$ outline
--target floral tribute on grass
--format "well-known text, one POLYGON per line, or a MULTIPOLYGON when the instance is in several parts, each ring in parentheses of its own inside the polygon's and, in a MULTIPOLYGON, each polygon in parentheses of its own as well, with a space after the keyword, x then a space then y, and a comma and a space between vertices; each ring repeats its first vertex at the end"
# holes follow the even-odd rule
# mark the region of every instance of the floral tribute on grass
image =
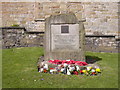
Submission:
POLYGON ((50 61, 45 61, 41 62, 41 64, 42 65, 38 66, 38 72, 46 73, 55 74, 60 74, 75 75, 86 75, 89 76, 87 75, 92 76, 97 75, 101 73, 101 71, 99 67, 97 66, 86 66, 89 65, 85 62, 80 61, 68 60, 48 60, 50 61), (49 64, 56 65, 55 67, 54 65, 54 68, 50 66, 52 65, 49 64))

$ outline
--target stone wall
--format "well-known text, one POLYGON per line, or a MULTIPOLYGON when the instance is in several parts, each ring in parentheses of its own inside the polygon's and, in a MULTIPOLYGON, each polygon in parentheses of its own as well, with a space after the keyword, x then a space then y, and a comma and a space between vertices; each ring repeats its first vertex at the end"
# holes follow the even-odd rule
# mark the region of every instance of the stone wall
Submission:
POLYGON ((10 26, 14 24, 18 24, 22 26, 25 24, 27 23, 25 22, 33 21, 35 18, 35 3, 31 2, 18 2, 20 3, 16 2, 2 2, 2 26, 10 26))
POLYGON ((120 41, 114 38, 116 37, 113 36, 93 36, 95 37, 91 36, 93 37, 89 36, 86 36, 86 51, 90 51, 101 52, 118 52, 118 50, 120 46, 120 41))
POLYGON ((85 34, 90 35, 94 35, 96 32, 102 35, 118 35, 118 3, 110 2, 92 2, 94 3, 90 2, 92 3, 84 3, 84 10, 83 15, 85 19, 86 17, 85 28, 87 33, 85 34))
POLYGON ((51 15, 73 12, 77 17, 80 20, 85 18, 86 20, 86 22, 84 22, 85 27, 86 35, 92 35, 92 37, 86 37, 86 50, 103 51, 101 50, 112 51, 117 50, 119 43, 120 38, 119 40, 118 34, 120 33, 118 30, 118 14, 119 14, 118 10, 118 6, 120 6, 120 3, 114 2, 2 2, 0 4, 2 7, 2 17, 0 17, 1 20, 2 18, 2 26, 0 26, 0 27, 4 27, 13 25, 17 24, 21 26, 21 27, 25 27, 25 31, 24 29, 7 29, 3 29, 3 47, 10 46, 10 47, 25 46, 39 46, 43 45, 43 41, 42 37, 45 30, 45 18, 49 17, 51 15), (14 33, 17 31, 23 30, 24 33, 14 33), (101 47, 100 48, 99 50, 97 46, 101 47), (9 30, 11 31, 11 34, 10 35, 9 30), (9 36, 4 36, 7 35, 9 36), (10 43, 11 41, 11 45, 10 43), (112 50, 111 48, 112 46, 112 50))
POLYGON ((26 47, 39 46, 43 46, 43 33, 36 32, 38 33, 34 32, 28 32, 24 29, 26 28, 20 28, 6 27, 7 28, 2 28, 2 48, 6 48, 19 47, 26 47))
POLYGON ((79 19, 85 18, 86 19, 85 26, 85 30, 87 35, 93 35, 96 33, 98 33, 102 35, 118 35, 118 3, 116 2, 2 2, 2 21, 3 25, 1 26, 10 26, 13 24, 20 24, 18 25, 27 27, 28 30, 35 31, 44 31, 44 22, 42 21, 36 22, 33 20, 40 19, 44 19, 50 16, 50 15, 54 15, 57 14, 73 12, 77 17, 79 19), (31 24, 32 22, 32 26, 31 24))
MULTIPOLYGON (((27 29, 23 28, 21 28, 15 27, 17 28, 9 27, 4 28, 6 27, 2 28, 2 48, 6 48, 19 47, 33 47, 37 46, 39 47, 43 46, 43 44, 44 32, 29 32, 25 30, 27 29)), ((86 41, 85 47, 86 51, 104 52, 118 52, 118 47, 120 47, 120 40, 114 38, 116 37, 113 36, 86 36, 85 43, 86 41)))

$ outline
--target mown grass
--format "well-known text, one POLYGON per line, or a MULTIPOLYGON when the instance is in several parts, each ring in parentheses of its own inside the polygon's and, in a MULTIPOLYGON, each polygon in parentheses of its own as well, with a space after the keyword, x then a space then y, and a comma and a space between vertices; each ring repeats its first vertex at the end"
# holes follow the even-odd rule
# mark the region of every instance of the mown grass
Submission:
POLYGON ((88 52, 87 51, 86 56, 95 56, 99 58, 101 58, 102 59, 96 62, 100 65, 100 66, 102 69, 102 74, 99 76, 91 76, 73 75, 69 75, 71 76, 66 75, 54 74, 55 75, 50 74, 46 74, 37 72, 37 66, 36 68, 37 58, 42 55, 43 55, 43 48, 37 47, 28 47, 26 48, 19 48, 5 49, 3 50, 2 65, 2 72, 3 78, 2 76, 3 81, 2 82, 3 88, 118 88, 118 54, 116 53, 100 53, 88 52))

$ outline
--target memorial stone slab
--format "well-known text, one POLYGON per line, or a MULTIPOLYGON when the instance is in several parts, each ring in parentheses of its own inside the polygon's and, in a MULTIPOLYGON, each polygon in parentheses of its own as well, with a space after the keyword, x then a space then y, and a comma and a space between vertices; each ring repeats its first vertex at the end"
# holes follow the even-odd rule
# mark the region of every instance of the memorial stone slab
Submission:
POLYGON ((64 60, 69 59, 83 61, 85 61, 84 49, 85 35, 84 26, 82 21, 78 21, 78 20, 74 14, 72 13, 67 13, 69 14, 64 14, 49 16, 51 17, 46 18, 45 29, 45 34, 44 51, 45 49, 44 58, 45 60, 56 59, 64 60))

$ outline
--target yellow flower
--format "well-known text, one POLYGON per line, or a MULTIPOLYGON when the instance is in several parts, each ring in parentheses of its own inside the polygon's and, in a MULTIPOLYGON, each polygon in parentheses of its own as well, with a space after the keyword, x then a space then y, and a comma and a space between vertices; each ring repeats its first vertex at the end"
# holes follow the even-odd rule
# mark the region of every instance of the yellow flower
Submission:
POLYGON ((98 68, 96 68, 96 72, 100 72, 102 71, 98 68))
POLYGON ((83 73, 87 72, 85 71, 87 70, 82 70, 83 73))

